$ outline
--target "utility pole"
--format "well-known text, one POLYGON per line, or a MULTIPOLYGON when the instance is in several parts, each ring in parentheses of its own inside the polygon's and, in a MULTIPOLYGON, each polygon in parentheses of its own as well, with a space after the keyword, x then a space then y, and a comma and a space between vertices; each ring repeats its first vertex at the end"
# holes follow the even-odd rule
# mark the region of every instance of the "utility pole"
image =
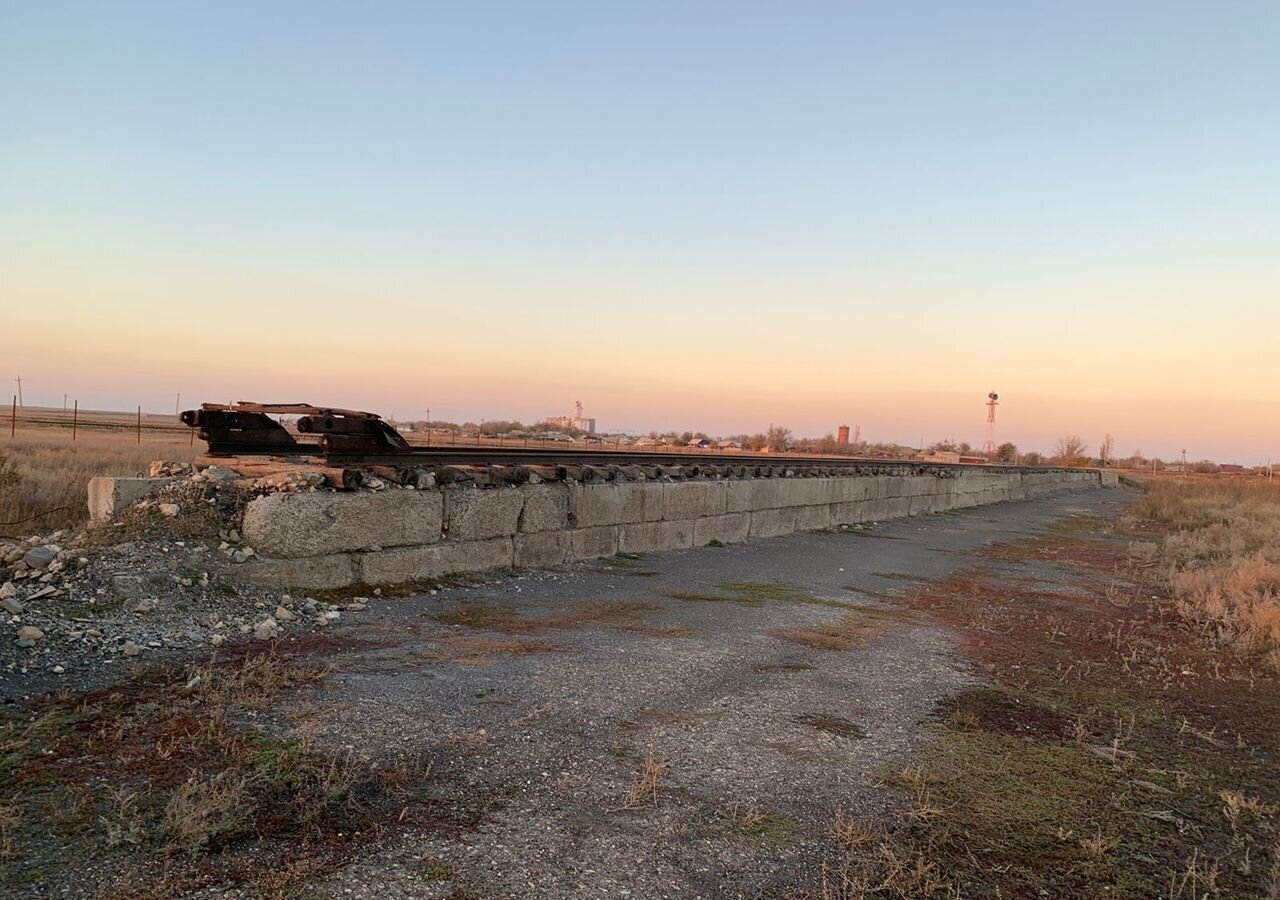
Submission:
POLYGON ((175 404, 175 416, 179 416, 180 402, 181 395, 179 391, 176 395, 175 404))
POLYGON ((64 402, 63 406, 64 412, 65 412, 67 408, 67 404, 68 394, 64 392, 64 402))
POLYGON ((16 376, 17 388, 17 404, 20 408, 24 406, 22 395, 22 380, 21 376, 16 376))
POLYGON ((1181 452, 1181 465, 1180 470, 1181 476, 1185 481, 1186 469, 1186 451, 1184 447, 1181 452))

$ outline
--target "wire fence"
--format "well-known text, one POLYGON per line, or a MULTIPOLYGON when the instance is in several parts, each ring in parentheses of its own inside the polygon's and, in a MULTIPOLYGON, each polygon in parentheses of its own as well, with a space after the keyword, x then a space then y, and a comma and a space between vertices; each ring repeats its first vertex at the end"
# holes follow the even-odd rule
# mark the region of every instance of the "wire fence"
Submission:
MULTIPOLYGON (((699 454, 707 457, 757 455, 767 459, 772 455, 768 450, 755 451, 737 446, 721 446, 714 441, 705 446, 695 443, 666 443, 649 438, 582 436, 571 440, 534 434, 510 435, 486 433, 483 428, 439 427, 410 429, 402 425, 401 435, 415 447, 495 447, 548 449, 567 448, 636 453, 651 452, 669 454, 677 450, 682 454, 699 454)), ((20 406, 15 395, 0 428, 0 433, 14 438, 20 429, 39 429, 45 433, 64 433, 69 441, 75 441, 82 432, 113 432, 141 444, 145 437, 186 438, 188 443, 195 445, 197 430, 182 424, 177 415, 148 413, 138 406, 131 412, 80 409, 76 400, 66 409, 20 406)), ((299 435, 289 417, 282 417, 281 423, 303 443, 311 442, 311 435, 299 435)), ((835 454, 843 459, 854 454, 835 454)))

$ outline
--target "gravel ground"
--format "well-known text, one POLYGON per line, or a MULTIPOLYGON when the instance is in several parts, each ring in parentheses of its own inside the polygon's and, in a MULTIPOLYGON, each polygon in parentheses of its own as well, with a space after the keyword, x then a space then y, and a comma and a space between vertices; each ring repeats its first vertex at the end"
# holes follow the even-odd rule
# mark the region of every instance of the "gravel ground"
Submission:
MULTIPOLYGON (((312 738, 386 759, 422 753, 434 760, 433 787, 450 824, 402 831, 357 862, 314 882, 308 896, 445 898, 772 897, 815 886, 836 808, 870 819, 892 810, 898 795, 876 785, 908 762, 939 699, 979 680, 952 651, 946 631, 892 614, 879 596, 980 563, 974 552, 987 543, 1023 537, 1069 514, 1098 514, 1128 500, 1126 491, 1098 491, 889 523, 860 532, 797 535, 731 547, 707 548, 589 564, 404 598, 374 600, 359 621, 329 628, 334 674, 295 720, 312 738), (847 651, 820 649, 783 639, 779 631, 837 621, 851 612, 827 602, 867 610, 873 633, 847 651), (647 754, 666 762, 654 802, 623 809, 629 788, 647 754), (779 597, 748 603, 672 598, 676 592, 743 598, 718 586, 728 582, 786 584, 779 597), (479 608, 499 617, 497 623, 473 616, 479 608)), ((200 896, 229 896, 210 888, 200 896)))
POLYGON ((231 579, 234 568, 255 556, 234 530, 219 531, 207 524, 182 538, 173 527, 192 524, 190 519, 169 518, 160 512, 169 500, 185 502, 188 509, 201 505, 200 484, 184 481, 156 500, 144 501, 111 526, 0 540, 0 705, 17 706, 57 689, 84 690, 113 684, 129 666, 167 660, 181 660, 247 639, 269 641, 324 630, 346 617, 348 621, 366 609, 365 597, 328 602, 231 579))

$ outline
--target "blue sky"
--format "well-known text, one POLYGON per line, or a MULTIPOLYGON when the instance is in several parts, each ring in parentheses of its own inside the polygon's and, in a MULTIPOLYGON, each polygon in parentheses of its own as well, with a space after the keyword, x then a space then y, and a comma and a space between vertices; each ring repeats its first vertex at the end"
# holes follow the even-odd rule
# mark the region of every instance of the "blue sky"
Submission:
POLYGON ((1075 431, 1092 443, 1111 430, 1121 448, 1174 453, 1194 428, 1205 456, 1280 457, 1273 347, 1280 301, 1280 5, 1257 3, 1090 3, 204 4, 0 4, 0 290, 12 331, 4 342, 27 382, 121 406, 184 395, 302 396, 411 414, 422 405, 455 418, 544 416, 582 398, 606 426, 756 429, 778 420, 812 433, 852 420, 870 437, 949 436, 981 440, 984 393, 997 387, 1009 400, 1007 435, 1031 447, 1075 431), (257 335, 284 335, 219 359, 190 338, 197 326, 235 345, 251 322, 257 335), (309 364, 316 331, 353 345, 323 371, 309 364), (310 348, 287 361, 268 358, 272 347, 310 348), (55 336, 42 326, 54 311, 71 326, 55 336))

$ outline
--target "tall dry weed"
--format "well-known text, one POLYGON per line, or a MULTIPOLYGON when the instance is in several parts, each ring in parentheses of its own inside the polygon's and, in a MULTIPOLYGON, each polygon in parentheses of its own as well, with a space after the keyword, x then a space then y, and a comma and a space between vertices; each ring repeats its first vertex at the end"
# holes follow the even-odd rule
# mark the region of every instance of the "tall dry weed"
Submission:
POLYGON ((1263 658, 1271 666, 1280 671, 1280 488, 1260 480, 1256 482, 1208 483, 1202 481, 1150 483, 1136 514, 1169 530, 1159 545, 1157 561, 1181 613, 1204 629, 1205 634, 1221 645, 1263 658))

